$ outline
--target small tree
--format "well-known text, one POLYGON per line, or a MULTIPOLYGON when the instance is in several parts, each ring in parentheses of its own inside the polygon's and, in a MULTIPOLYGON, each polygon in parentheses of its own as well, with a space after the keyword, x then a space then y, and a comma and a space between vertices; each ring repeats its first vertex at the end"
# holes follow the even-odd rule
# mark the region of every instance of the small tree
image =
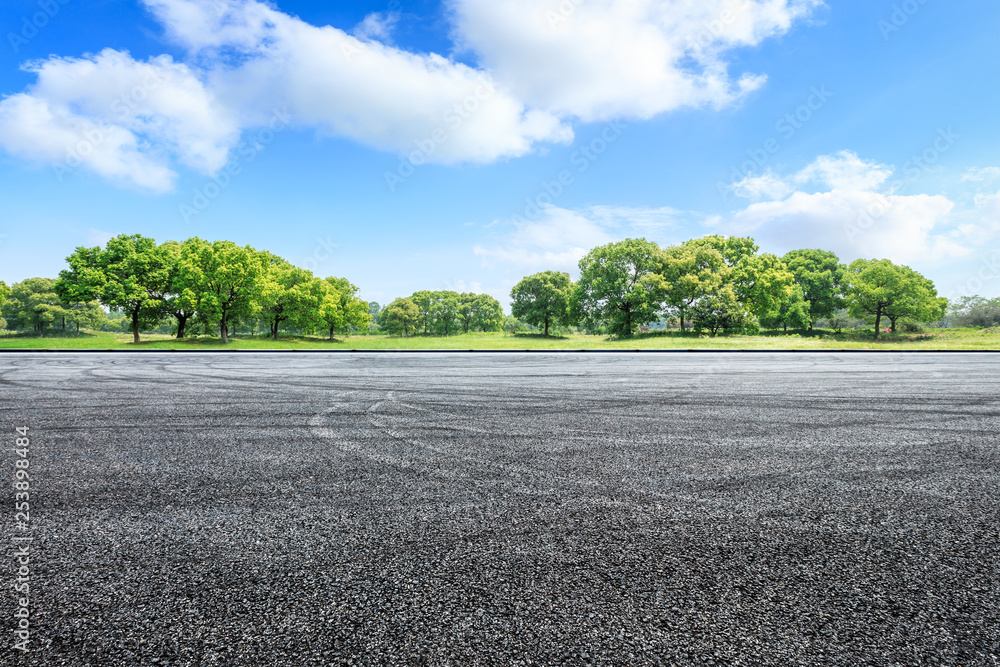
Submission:
POLYGON ((56 291, 56 279, 38 277, 30 278, 12 285, 9 297, 5 305, 5 314, 9 326, 16 330, 30 330, 44 336, 45 329, 66 316, 66 311, 60 296, 56 291))
POLYGON ((345 278, 329 277, 324 279, 330 289, 322 302, 320 318, 329 330, 330 341, 332 340, 335 330, 352 326, 361 329, 366 328, 371 320, 368 303, 358 296, 359 289, 345 278))
POLYGON ((551 324, 569 325, 570 319, 570 304, 575 286, 568 274, 563 272, 546 271, 523 278, 511 291, 511 315, 534 326, 544 327, 544 335, 548 337, 551 324))
POLYGON ((696 330, 707 329, 714 338, 720 330, 738 329, 747 325, 749 318, 743 306, 739 301, 734 290, 731 286, 726 286, 716 294, 700 299, 692 309, 692 317, 696 330))
POLYGON ((770 312, 760 319, 762 326, 769 328, 776 328, 781 327, 786 334, 789 326, 793 328, 811 328, 811 322, 808 305, 803 296, 801 285, 795 285, 789 297, 780 302, 774 311, 770 312))
POLYGON ((845 267, 834 253, 816 249, 802 249, 792 251, 783 256, 783 260, 794 277, 795 283, 802 288, 803 299, 807 302, 809 321, 808 329, 812 329, 814 322, 821 318, 833 318, 837 310, 845 307, 845 300, 843 295, 845 267))
POLYGON ((398 298, 380 311, 380 327, 391 334, 409 336, 421 323, 421 314, 419 308, 410 298, 398 298))

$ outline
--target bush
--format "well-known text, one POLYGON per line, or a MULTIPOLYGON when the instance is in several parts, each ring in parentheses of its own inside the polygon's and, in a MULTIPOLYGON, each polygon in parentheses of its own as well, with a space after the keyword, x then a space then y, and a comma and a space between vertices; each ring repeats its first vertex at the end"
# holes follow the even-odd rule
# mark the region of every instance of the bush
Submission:
POLYGON ((923 331, 923 328, 919 325, 915 323, 907 321, 902 321, 898 327, 898 330, 905 333, 919 333, 923 331))

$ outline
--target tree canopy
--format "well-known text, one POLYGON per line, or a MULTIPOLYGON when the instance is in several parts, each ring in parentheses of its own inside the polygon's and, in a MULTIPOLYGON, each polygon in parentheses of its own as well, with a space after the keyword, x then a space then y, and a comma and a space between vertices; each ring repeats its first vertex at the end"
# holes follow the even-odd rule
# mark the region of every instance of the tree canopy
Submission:
POLYGON ((570 325, 570 306, 575 286, 568 274, 563 272, 545 271, 524 278, 511 290, 511 314, 533 326, 543 327, 545 336, 549 336, 549 329, 551 324, 570 325))
POLYGON ((662 281, 657 272, 662 263, 662 252, 656 244, 644 239, 628 239, 596 248, 579 261, 581 276, 574 293, 573 309, 579 318, 590 323, 603 322, 615 334, 631 335, 638 326, 659 319, 663 301, 662 281))

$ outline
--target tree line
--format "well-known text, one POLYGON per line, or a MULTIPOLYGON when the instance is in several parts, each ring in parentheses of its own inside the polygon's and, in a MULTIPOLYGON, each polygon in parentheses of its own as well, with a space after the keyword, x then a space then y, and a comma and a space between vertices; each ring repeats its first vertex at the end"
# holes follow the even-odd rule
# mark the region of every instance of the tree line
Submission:
POLYGON ((169 241, 161 244, 141 235, 120 235, 108 241, 104 247, 78 248, 67 259, 68 269, 61 271, 58 279, 32 278, 12 286, 3 313, 24 329, 26 324, 40 333, 57 319, 87 326, 103 316, 102 306, 128 317, 134 341, 138 343, 140 332, 155 326, 167 316, 176 320, 176 336, 183 339, 188 323, 197 322, 217 329, 223 342, 227 342, 231 325, 241 320, 256 317, 267 322, 275 339, 283 322, 305 329, 329 331, 329 335, 349 325, 366 327, 370 318, 368 304, 357 296, 358 288, 342 277, 319 278, 271 253, 225 241, 209 242, 196 237, 182 242, 169 241))
POLYGON ((933 282, 912 269, 884 259, 870 260, 860 259, 844 266, 833 252, 809 249, 793 250, 782 257, 761 252, 752 238, 711 235, 665 248, 645 239, 629 239, 594 248, 579 262, 580 278, 575 284, 567 273, 546 271, 522 279, 511 291, 512 315, 547 331, 554 324, 603 328, 615 335, 631 335, 640 327, 666 318, 676 320, 683 332, 689 325, 714 335, 724 330, 811 329, 818 319, 831 318, 841 310, 874 323, 877 338, 885 321, 894 332, 901 319, 925 323, 943 318, 948 300, 938 296, 933 282))
MULTIPOLYGON (((551 327, 575 327, 628 336, 652 323, 674 320, 682 331, 692 328, 707 332, 806 329, 844 312, 875 325, 875 332, 895 331, 901 321, 930 322, 943 318, 949 302, 938 296, 933 282, 912 269, 884 259, 859 259, 846 266, 831 252, 813 249, 794 250, 781 257, 760 251, 753 238, 712 235, 663 248, 645 239, 628 239, 594 248, 579 262, 580 278, 575 283, 566 272, 546 271, 522 278, 511 291, 511 316, 549 334, 551 327)), ((140 235, 119 235, 100 247, 75 249, 58 279, 32 278, 8 287, 0 281, 0 309, 15 328, 42 332, 55 322, 94 329, 108 311, 125 314, 134 337, 167 319, 176 323, 176 337, 183 338, 190 323, 217 330, 225 343, 235 322, 264 322, 275 340, 283 327, 327 334, 377 323, 378 330, 397 335, 438 335, 498 331, 506 326, 502 305, 491 295, 425 290, 395 300, 383 308, 360 299, 357 287, 343 277, 320 278, 271 253, 225 241, 208 242, 199 238, 161 243, 140 235)), ((966 296, 952 310, 956 324, 1000 323, 1000 301, 966 296)))

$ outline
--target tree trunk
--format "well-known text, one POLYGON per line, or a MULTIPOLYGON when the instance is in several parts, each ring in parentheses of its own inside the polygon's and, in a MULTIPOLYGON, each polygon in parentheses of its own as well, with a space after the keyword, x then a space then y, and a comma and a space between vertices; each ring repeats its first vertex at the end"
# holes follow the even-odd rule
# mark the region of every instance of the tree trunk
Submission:
POLYGON ((225 318, 220 321, 220 334, 223 345, 228 343, 228 326, 225 318))
POLYGON ((278 340, 278 331, 279 323, 277 319, 271 324, 271 332, 273 340, 278 340))
POLYGON ((64 315, 62 318, 62 331, 65 332, 66 330, 66 319, 64 315))
POLYGON ((632 327, 632 314, 630 309, 626 309, 626 335, 630 336, 632 333, 631 325, 632 327))
POLYGON ((784 333, 787 333, 787 323, 784 323, 784 333))
POLYGON ((332 326, 330 327, 329 340, 332 341, 334 340, 334 327, 332 326))
POLYGON ((890 331, 894 333, 896 332, 896 324, 898 317, 890 317, 891 324, 890 331))
POLYGON ((545 328, 544 335, 547 337, 549 334, 549 318, 545 318, 544 321, 545 328))
POLYGON ((684 310, 682 306, 680 309, 679 307, 680 321, 680 327, 682 334, 685 330, 685 323, 684 310))
POLYGON ((176 316, 178 321, 178 329, 177 338, 180 339, 184 338, 184 333, 187 317, 188 316, 176 316))
POLYGON ((134 339, 134 343, 137 344, 140 342, 139 331, 139 311, 135 309, 132 313, 132 330, 134 339))
POLYGON ((876 340, 879 336, 880 332, 880 327, 882 315, 881 309, 878 309, 876 315, 875 330, 875 334, 876 340))

